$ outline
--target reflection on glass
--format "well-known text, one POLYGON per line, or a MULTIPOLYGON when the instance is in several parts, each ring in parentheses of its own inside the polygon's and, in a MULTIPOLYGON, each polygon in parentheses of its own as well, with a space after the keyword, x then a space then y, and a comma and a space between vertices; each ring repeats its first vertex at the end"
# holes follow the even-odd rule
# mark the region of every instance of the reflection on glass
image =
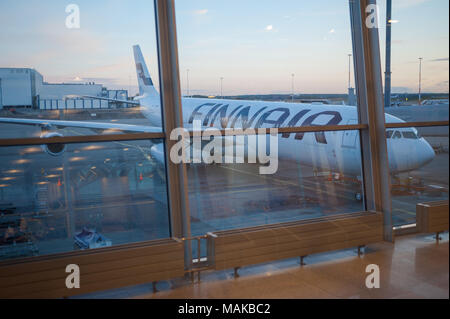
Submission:
MULTIPOLYGON (((0 59, 0 125, 9 128, 2 131, 0 138, 46 137, 42 130, 58 131, 61 136, 71 136, 115 133, 120 132, 132 133, 161 131, 161 125, 148 116, 152 107, 159 103, 143 87, 158 84, 158 78, 154 77, 153 82, 147 83, 147 69, 158 75, 153 2, 144 1, 126 2, 112 2, 105 0, 93 2, 81 1, 75 4, 55 6, 54 1, 46 0, 31 4, 27 1, 19 0, 11 2, 0 1, 0 27, 3 31, 1 39, 3 43, 0 59), (145 49, 147 65, 140 51, 141 45, 145 49), (34 15, 38 5, 40 14, 34 15), (26 16, 25 20, 16 18, 26 16), (79 13, 79 19, 74 17, 79 13)), ((159 105, 154 113, 160 113, 159 105)))
POLYGON ((150 141, 131 141, 90 144, 67 144, 64 152, 58 155, 50 155, 45 146, 19 147, 0 147, 0 161, 3 165, 0 169, 0 260, 21 257, 58 253, 82 249, 96 248, 170 237, 165 178, 164 165, 153 157, 154 150, 163 141, 154 140, 150 141))
POLYGON ((392 197, 393 221, 395 226, 408 224, 412 224, 416 222, 416 204, 425 202, 429 202, 448 199, 448 194, 449 176, 448 165, 449 157, 448 153, 449 142, 448 127, 427 127, 423 128, 409 128, 387 129, 387 143, 391 176, 392 189, 391 193, 392 197))
POLYGON ((294 134, 286 139, 279 135, 278 171, 274 174, 261 175, 259 169, 260 163, 251 164, 246 161, 242 164, 188 164, 189 190, 189 198, 191 209, 191 225, 193 235, 200 235, 209 231, 239 228, 322 217, 338 214, 364 211, 361 169, 361 162, 358 131, 342 131, 338 132, 319 132, 327 143, 318 143, 316 133, 304 133, 302 140, 296 139, 294 134))

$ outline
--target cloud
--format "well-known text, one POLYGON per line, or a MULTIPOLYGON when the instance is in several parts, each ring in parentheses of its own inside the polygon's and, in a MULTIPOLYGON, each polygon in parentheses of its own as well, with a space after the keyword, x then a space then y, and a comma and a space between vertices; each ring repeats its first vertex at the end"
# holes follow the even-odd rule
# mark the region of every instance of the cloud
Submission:
POLYGON ((273 25, 269 25, 267 26, 266 26, 265 30, 268 31, 272 31, 273 29, 273 25))
POLYGON ((201 10, 196 10, 195 9, 194 14, 199 15, 206 15, 208 13, 208 9, 199 9, 201 10))
POLYGON ((391 90, 392 90, 392 93, 397 94, 401 94, 410 92, 410 89, 407 87, 397 86, 393 86, 391 90))
POLYGON ((449 60, 448 56, 447 58, 441 58, 430 60, 430 62, 448 62, 449 60))
POLYGON ((449 81, 439 81, 441 82, 436 82, 430 85, 428 88, 429 91, 440 92, 444 93, 448 93, 449 87, 449 81))
POLYGON ((330 38, 334 38, 332 37, 336 34, 336 30, 333 28, 331 28, 323 38, 324 41, 328 41, 328 37, 327 35, 331 36, 330 37, 330 38))

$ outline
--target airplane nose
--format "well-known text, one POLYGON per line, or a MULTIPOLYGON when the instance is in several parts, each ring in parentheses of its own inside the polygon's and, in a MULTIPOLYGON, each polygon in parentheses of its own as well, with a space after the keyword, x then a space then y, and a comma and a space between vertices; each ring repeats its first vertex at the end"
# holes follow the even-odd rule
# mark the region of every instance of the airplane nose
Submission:
POLYGON ((435 157, 435 153, 433 149, 429 143, 427 141, 423 140, 422 141, 421 152, 420 156, 421 160, 421 166, 423 166, 431 162, 435 157))

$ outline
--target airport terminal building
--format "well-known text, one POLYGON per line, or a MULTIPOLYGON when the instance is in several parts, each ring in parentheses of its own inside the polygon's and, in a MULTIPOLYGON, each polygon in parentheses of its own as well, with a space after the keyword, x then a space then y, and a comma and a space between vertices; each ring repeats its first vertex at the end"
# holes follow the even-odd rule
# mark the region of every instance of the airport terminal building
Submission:
MULTIPOLYGON (((0 68, 0 108, 15 107, 24 107, 47 110, 62 109, 84 109, 91 108, 95 109, 106 108, 111 108, 112 104, 107 101, 103 101, 89 98, 91 96, 106 97, 114 99, 128 100, 128 90, 109 90, 102 85, 93 82, 85 83, 65 83, 55 84, 45 82, 43 77, 38 71, 28 68, 0 68)), ((119 104, 120 108, 127 105, 119 104)))
POLYGON ((182 300, 188 312, 188 299, 264 299, 270 307, 272 299, 320 299, 449 298, 449 142, 448 57, 448 2, 430 0, 403 7, 386 0, 379 27, 375 24, 373 0, 325 1, 286 1, 285 5, 256 1, 207 1, 201 8, 189 1, 163 0, 136 2, 131 9, 128 1, 85 3, 77 29, 76 4, 59 11, 52 1, 40 1, 42 17, 3 25, 4 18, 19 16, 22 7, 0 2, 0 27, 24 40, 5 44, 0 57, 0 285, 0 299, 45 298, 164 298, 182 300), (63 74, 94 74, 99 83, 47 83, 38 70, 49 70, 49 65, 63 74), (395 98, 396 107, 392 107, 396 90, 408 92, 395 98), (98 15, 98 4, 108 15, 98 15), (29 64, 33 60, 32 68, 12 67, 29 64))

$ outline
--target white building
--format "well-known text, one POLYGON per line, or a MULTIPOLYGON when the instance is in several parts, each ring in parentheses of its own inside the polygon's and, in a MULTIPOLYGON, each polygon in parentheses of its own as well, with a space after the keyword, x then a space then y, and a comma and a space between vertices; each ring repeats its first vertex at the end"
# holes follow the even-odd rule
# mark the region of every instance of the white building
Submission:
POLYGON ((36 82, 42 82, 42 76, 35 70, 27 68, 0 68, 0 91, 1 101, 0 103, 1 107, 8 106, 26 106, 30 107, 36 105, 37 87, 36 82))
POLYGON ((96 99, 80 98, 83 96, 92 96, 105 97, 124 100, 128 100, 128 92, 125 90, 108 90, 100 84, 96 84, 92 82, 86 83, 69 83, 53 84, 44 82, 43 77, 40 73, 33 69, 27 68, 0 68, 0 109, 4 107, 30 107, 44 109, 102 108, 121 107, 126 107, 126 104, 119 105, 96 99))
POLYGON ((68 96, 73 95, 80 96, 84 95, 91 96, 102 96, 103 88, 101 84, 90 83, 82 84, 74 84, 70 83, 54 84, 47 83, 43 82, 45 83, 40 83, 37 91, 40 99, 63 99, 68 96))

